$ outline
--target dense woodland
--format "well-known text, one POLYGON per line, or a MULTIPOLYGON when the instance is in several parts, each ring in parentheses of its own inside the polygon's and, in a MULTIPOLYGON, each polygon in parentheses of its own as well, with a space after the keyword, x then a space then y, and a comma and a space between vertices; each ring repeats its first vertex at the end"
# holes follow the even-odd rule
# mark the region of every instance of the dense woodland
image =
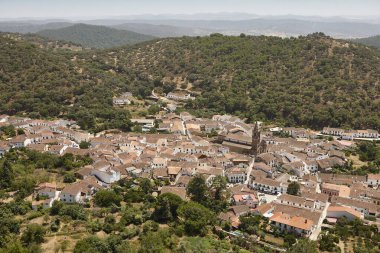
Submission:
POLYGON ((376 35, 378 36, 374 36, 366 38, 354 39, 353 41, 364 44, 365 45, 371 46, 373 47, 380 48, 380 35, 376 35))
POLYGON ((345 41, 332 39, 320 33, 298 38, 256 37, 242 35, 237 37, 214 34, 208 37, 186 37, 157 40, 132 46, 106 50, 75 52, 60 51, 56 52, 41 49, 24 41, 16 41, 0 37, 0 113, 18 114, 25 113, 33 117, 64 117, 77 119, 83 128, 98 131, 108 128, 118 127, 126 130, 130 129, 129 111, 112 108, 112 96, 123 91, 132 91, 134 95, 143 98, 149 96, 153 88, 167 92, 176 88, 186 88, 198 95, 195 101, 188 102, 185 107, 196 114, 209 115, 217 113, 232 113, 253 120, 275 121, 283 125, 306 126, 319 129, 325 126, 380 129, 380 51, 345 41))
POLYGON ((58 29, 43 30, 38 32, 38 34, 49 39, 56 40, 61 40, 74 43, 80 44, 85 47, 96 48, 110 48, 123 45, 128 45, 150 40, 154 38, 153 36, 147 35, 125 30, 119 30, 107 27, 83 24, 76 24, 71 26, 58 29))

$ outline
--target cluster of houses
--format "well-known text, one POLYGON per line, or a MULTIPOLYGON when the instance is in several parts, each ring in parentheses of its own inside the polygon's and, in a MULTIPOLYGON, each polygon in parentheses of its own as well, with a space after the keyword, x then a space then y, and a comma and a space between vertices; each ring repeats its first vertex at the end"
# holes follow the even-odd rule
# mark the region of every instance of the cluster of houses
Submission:
POLYGON ((220 219, 231 222, 233 227, 238 228, 240 216, 251 213, 267 217, 271 223, 279 229, 316 239, 325 220, 333 224, 340 217, 363 219, 367 216, 378 216, 380 209, 380 195, 377 189, 380 183, 380 174, 370 174, 366 176, 338 175, 329 173, 336 166, 343 166, 347 161, 344 151, 352 142, 314 138, 311 132, 299 129, 284 129, 291 137, 278 137, 271 131, 262 131, 259 122, 248 124, 242 119, 228 115, 216 115, 211 119, 197 118, 187 112, 183 112, 178 115, 172 113, 160 114, 154 119, 139 119, 131 120, 148 128, 158 125, 158 133, 143 133, 102 132, 95 136, 78 129, 75 123, 63 120, 49 121, 12 117, 0 116, 0 125, 11 125, 24 130, 24 134, 0 142, 0 156, 11 148, 24 147, 58 155, 69 153, 90 156, 94 163, 76 171, 76 182, 59 187, 54 184, 44 183, 36 188, 37 199, 33 202, 33 207, 49 207, 55 199, 67 203, 84 203, 90 200, 95 192, 103 188, 107 189, 112 184, 124 178, 145 178, 165 181, 166 186, 156 189, 158 193, 173 193, 187 200, 186 188, 192 177, 197 174, 203 175, 207 184, 212 184, 214 178, 218 176, 226 177, 231 195, 229 211, 219 214, 220 219), (287 194, 289 185, 296 181, 300 186, 299 194, 295 196, 287 194), (88 141, 90 145, 89 149, 79 149, 80 141, 88 141))
POLYGON ((346 130, 338 128, 332 128, 326 127, 322 129, 322 134, 334 136, 336 136, 344 140, 365 139, 379 139, 380 135, 378 131, 376 130, 369 129, 365 130, 346 130))

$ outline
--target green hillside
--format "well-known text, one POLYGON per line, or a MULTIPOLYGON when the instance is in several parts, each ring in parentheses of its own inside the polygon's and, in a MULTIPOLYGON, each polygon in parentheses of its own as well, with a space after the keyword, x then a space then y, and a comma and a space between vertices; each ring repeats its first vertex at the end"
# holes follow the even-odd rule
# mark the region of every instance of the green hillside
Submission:
POLYGON ((157 43, 146 43, 124 51, 120 51, 118 65, 144 72, 159 80, 165 79, 183 86, 190 82, 191 89, 202 93, 195 101, 188 104, 187 108, 200 112, 200 115, 219 113, 233 113, 249 119, 276 120, 287 125, 303 125, 319 129, 324 126, 340 126, 380 128, 380 52, 341 40, 335 40, 318 33, 301 38, 255 37, 243 36, 231 37, 215 34, 210 37, 165 39, 157 43))
POLYGON ((141 34, 134 32, 122 30, 119 30, 107 27, 82 24, 77 24, 72 26, 52 30, 45 30, 38 32, 38 34, 45 37, 50 39, 66 41, 75 43, 83 45, 84 47, 97 48, 109 48, 118 46, 135 44, 141 42, 150 40, 154 38, 153 36, 141 34))
POLYGON ((357 39, 353 40, 355 42, 363 44, 368 46, 372 46, 375 47, 380 48, 380 35, 375 36, 366 38, 357 39))
POLYGON ((145 87, 149 87, 142 80, 131 85, 131 80, 134 75, 132 71, 116 75, 108 71, 106 66, 102 66, 94 62, 86 60, 79 62, 74 58, 80 55, 67 51, 55 51, 42 49, 38 46, 22 40, 16 41, 10 38, 0 37, 0 112, 10 114, 25 114, 35 118, 49 118, 59 116, 78 120, 80 125, 85 129, 90 129, 98 131, 107 128, 121 127, 125 129, 129 128, 129 111, 113 109, 112 102, 113 92, 126 91, 128 87, 137 87, 140 83, 145 87))
POLYGON ((43 50, 24 41, 16 41, 0 37, 0 113, 16 114, 24 112, 35 117, 52 117, 59 116, 78 119, 83 127, 99 130, 124 125, 130 115, 125 110, 115 110, 112 106, 112 96, 122 91, 132 91, 135 95, 143 98, 150 95, 152 89, 166 92, 177 87, 186 88, 198 94, 197 99, 188 103, 187 109, 204 116, 216 113, 231 113, 253 120, 259 119, 279 122, 285 125, 302 125, 312 127, 317 129, 326 126, 366 128, 380 129, 380 51, 341 40, 335 40, 320 34, 316 34, 305 37, 284 39, 274 37, 252 37, 246 36, 234 37, 215 35, 209 37, 164 39, 116 49, 78 52, 72 52, 43 50))

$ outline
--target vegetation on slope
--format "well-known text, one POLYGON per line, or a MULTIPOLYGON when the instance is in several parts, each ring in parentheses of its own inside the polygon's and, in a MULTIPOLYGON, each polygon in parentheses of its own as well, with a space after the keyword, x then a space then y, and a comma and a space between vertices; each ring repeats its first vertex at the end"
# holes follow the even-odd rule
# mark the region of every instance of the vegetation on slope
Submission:
POLYGON ((216 113, 230 113, 253 119, 269 120, 282 122, 286 125, 304 125, 318 129, 324 126, 334 126, 362 128, 380 128, 380 82, 380 52, 345 41, 332 39, 321 34, 315 34, 300 38, 254 37, 242 35, 238 37, 231 37, 215 34, 209 37, 193 38, 186 37, 162 40, 154 43, 147 43, 128 49, 118 51, 118 66, 133 68, 137 71, 151 75, 153 79, 180 84, 191 84, 192 90, 202 92, 195 101, 188 103, 187 108, 208 115, 216 113))
POLYGON ((38 32, 38 34, 45 37, 50 39, 66 41, 75 43, 83 45, 84 47, 97 48, 109 48, 124 45, 128 45, 150 40, 154 38, 153 36, 141 34, 135 32, 123 30, 119 30, 103 26, 98 26, 83 24, 78 24, 71 26, 53 30, 45 30, 38 32))
POLYGON ((131 84, 135 76, 132 71, 116 74, 107 71, 107 66, 92 62, 90 56, 88 61, 75 61, 76 56, 69 52, 56 52, 41 49, 37 46, 24 41, 17 41, 8 38, 0 37, 0 55, 1 59, 0 72, 0 111, 9 115, 25 113, 34 118, 64 117, 78 120, 82 128, 98 131, 109 128, 120 128, 128 131, 130 124, 128 111, 114 108, 112 103, 113 92, 132 90, 135 93, 139 85, 149 89, 149 85, 145 85, 144 78, 139 78, 131 84))
POLYGON ((380 35, 376 35, 378 36, 374 36, 366 38, 362 38, 353 40, 355 42, 363 44, 369 46, 374 46, 372 47, 380 48, 380 35))
POLYGON ((254 37, 242 35, 238 37, 224 36, 216 34, 209 37, 192 38, 188 37, 165 39, 139 44, 134 46, 105 50, 78 52, 53 52, 40 49, 24 41, 16 41, 6 38, 0 38, 1 69, 0 74, 0 113, 16 114, 24 112, 34 117, 54 117, 58 116, 77 119, 83 128, 99 130, 116 127, 128 130, 130 126, 128 111, 112 108, 112 96, 123 91, 132 91, 134 95, 143 98, 149 96, 153 89, 169 92, 177 87, 186 88, 198 95, 196 101, 191 101, 186 105, 187 109, 204 116, 219 113, 229 113, 245 117, 252 121, 257 119, 275 121, 284 125, 302 125, 318 129, 326 126, 380 129, 380 52, 374 49, 340 40, 335 40, 318 33, 301 38, 254 37))

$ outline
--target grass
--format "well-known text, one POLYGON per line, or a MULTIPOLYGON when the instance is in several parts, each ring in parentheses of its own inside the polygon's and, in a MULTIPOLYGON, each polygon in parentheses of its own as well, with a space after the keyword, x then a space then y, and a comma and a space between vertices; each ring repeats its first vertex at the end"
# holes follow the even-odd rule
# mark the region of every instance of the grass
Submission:
POLYGON ((351 154, 348 158, 353 161, 353 167, 355 168, 359 168, 363 166, 368 165, 368 163, 366 162, 360 161, 359 156, 360 155, 353 155, 351 154))
POLYGON ((277 238, 271 235, 267 234, 266 234, 264 238, 264 242, 265 241, 269 243, 274 244, 278 246, 283 246, 284 244, 284 240, 281 238, 277 238))

